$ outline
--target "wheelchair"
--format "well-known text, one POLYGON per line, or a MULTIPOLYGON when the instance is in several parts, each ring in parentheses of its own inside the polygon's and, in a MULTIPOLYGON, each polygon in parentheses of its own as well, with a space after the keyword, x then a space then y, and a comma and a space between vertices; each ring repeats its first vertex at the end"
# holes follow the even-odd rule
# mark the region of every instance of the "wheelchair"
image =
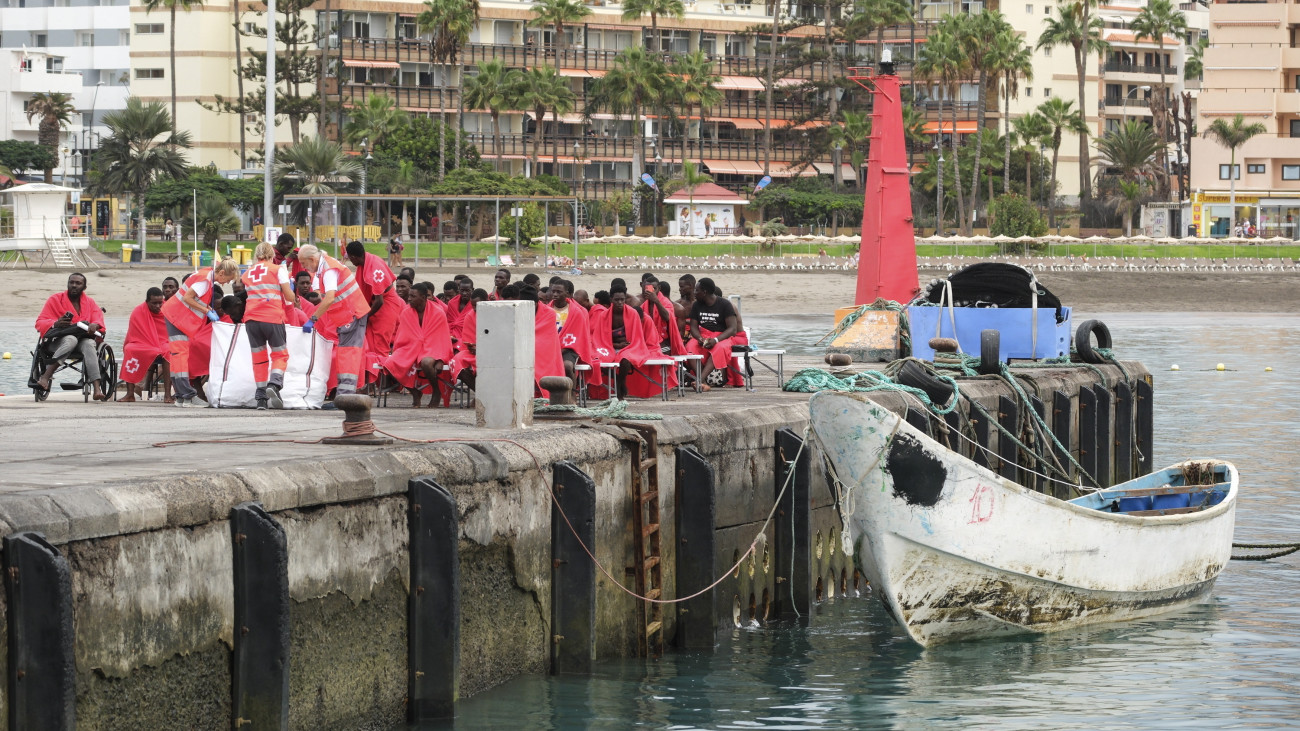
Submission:
MULTIPOLYGON (((47 399, 53 385, 58 382, 61 389, 67 391, 81 391, 86 402, 90 400, 94 390, 93 385, 85 379, 83 363, 75 352, 59 362, 56 370, 51 379, 51 388, 41 388, 37 381, 52 361, 52 340, 42 337, 32 352, 32 363, 27 386, 33 390, 35 401, 41 402, 47 399), (59 374, 69 371, 77 377, 75 381, 59 381, 59 374)), ((104 391, 112 400, 116 400, 119 369, 114 351, 107 343, 98 343, 96 350, 104 391)))

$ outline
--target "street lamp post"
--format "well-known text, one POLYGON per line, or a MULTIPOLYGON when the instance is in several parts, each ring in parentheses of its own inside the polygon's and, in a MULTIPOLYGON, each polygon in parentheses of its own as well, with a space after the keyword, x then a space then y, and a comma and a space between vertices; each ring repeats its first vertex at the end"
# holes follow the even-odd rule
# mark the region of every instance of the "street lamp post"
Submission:
POLYGON ((937 164, 936 219, 936 235, 942 235, 943 221, 943 183, 944 159, 941 146, 936 135, 936 142, 933 149, 938 153, 937 164))
MULTIPOLYGON (((360 195, 365 196, 367 192, 368 163, 373 159, 372 155, 368 152, 368 138, 362 141, 361 146, 361 150, 364 154, 360 187, 360 195)), ((363 228, 362 237, 364 240, 365 213, 366 209, 364 197, 360 202, 360 224, 363 228)))
MULTIPOLYGON (((660 214, 660 210, 662 205, 661 196, 661 188, 655 185, 654 192, 654 235, 658 237, 658 229, 660 214)), ((660 154, 656 152, 655 159, 655 174, 659 176, 662 159, 660 154)))
POLYGON ((1121 124, 1125 123, 1127 120, 1127 103, 1130 98, 1135 98, 1135 93, 1139 90, 1149 91, 1152 87, 1149 85, 1134 86, 1125 96, 1122 103, 1121 124))

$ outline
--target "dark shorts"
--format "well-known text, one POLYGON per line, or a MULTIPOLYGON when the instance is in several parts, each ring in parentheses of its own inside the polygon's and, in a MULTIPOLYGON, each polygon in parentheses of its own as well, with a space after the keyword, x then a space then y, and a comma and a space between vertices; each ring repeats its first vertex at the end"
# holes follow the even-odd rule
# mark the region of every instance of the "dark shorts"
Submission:
POLYGON ((562 350, 562 358, 566 364, 575 364, 580 360, 578 354, 572 349, 566 348, 562 350))
POLYGON ((252 350, 268 346, 274 350, 284 349, 287 344, 285 325, 281 323, 268 323, 256 321, 248 321, 243 324, 252 350))

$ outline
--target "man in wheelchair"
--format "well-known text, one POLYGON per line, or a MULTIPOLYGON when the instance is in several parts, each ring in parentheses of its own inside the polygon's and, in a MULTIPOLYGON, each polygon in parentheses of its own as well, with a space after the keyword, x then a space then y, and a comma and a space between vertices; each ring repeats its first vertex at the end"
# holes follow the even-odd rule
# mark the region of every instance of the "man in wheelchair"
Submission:
POLYGON ((82 273, 73 273, 67 278, 67 291, 53 294, 46 302, 36 321, 36 330, 42 335, 37 351, 37 361, 44 368, 33 386, 41 391, 49 391, 53 376, 68 357, 82 362, 83 382, 93 385, 93 398, 97 401, 107 401, 111 396, 105 392, 97 347, 104 339, 105 322, 102 310, 89 295, 84 294, 88 283, 82 273))

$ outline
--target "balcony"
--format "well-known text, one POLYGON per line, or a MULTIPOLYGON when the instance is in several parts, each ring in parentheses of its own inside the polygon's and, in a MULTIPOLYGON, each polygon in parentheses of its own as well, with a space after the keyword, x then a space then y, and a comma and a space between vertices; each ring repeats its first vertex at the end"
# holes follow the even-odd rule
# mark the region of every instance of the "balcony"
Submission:
POLYGON ((1166 76, 1177 77, 1178 69, 1176 65, 1161 66, 1157 65, 1136 64, 1116 61, 1107 61, 1104 68, 1106 72, 1145 74, 1159 75, 1163 72, 1166 76))
MULTIPOLYGON (((571 135, 555 136, 547 133, 543 138, 539 147, 539 162, 549 162, 553 154, 562 161, 572 162, 576 142, 581 159, 590 162, 630 161, 637 145, 634 137, 582 137, 571 135)), ((756 132, 757 139, 703 139, 702 144, 694 139, 690 143, 690 157, 718 160, 754 161, 761 153, 761 132, 756 132)), ((529 134, 502 134, 500 142, 500 155, 515 159, 531 157, 533 136, 529 134)), ((655 138, 646 138, 645 159, 652 159, 656 150, 662 155, 676 162, 682 155, 682 142, 679 138, 660 140, 657 149, 649 145, 655 138)), ((774 144, 773 160, 783 162, 796 162, 805 152, 806 146, 793 138, 788 143, 774 144)), ((497 143, 491 134, 476 133, 467 135, 484 159, 497 156, 497 143)))
POLYGON ((1144 109, 1149 108, 1150 104, 1149 100, 1142 98, 1128 98, 1127 100, 1121 97, 1105 97, 1099 104, 1100 109, 1104 111, 1109 107, 1117 111, 1122 108, 1139 109, 1144 109))
POLYGON ((354 106, 362 104, 365 97, 373 94, 392 98, 398 106, 408 111, 456 111, 459 103, 460 89, 453 87, 441 87, 404 86, 381 83, 364 84, 347 82, 343 83, 342 94, 339 93, 339 80, 335 77, 327 77, 322 85, 323 93, 328 97, 336 98, 345 106, 354 106))

